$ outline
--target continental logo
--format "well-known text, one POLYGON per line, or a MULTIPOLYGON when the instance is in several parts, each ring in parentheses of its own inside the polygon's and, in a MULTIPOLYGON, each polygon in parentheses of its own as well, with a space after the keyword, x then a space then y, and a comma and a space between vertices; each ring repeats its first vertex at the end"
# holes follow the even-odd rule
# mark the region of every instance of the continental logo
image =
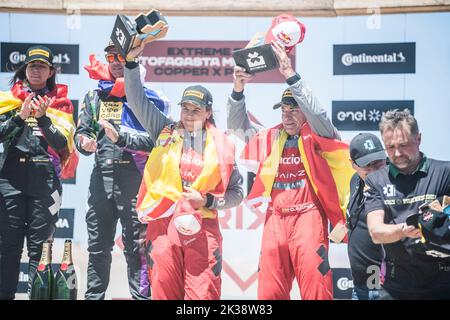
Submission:
POLYGON ((203 99, 204 97, 204 93, 203 93, 199 91, 193 90, 189 90, 184 93, 184 97, 189 96, 198 97, 196 98, 203 99))
POLYGON ((414 42, 406 43, 386 43, 338 45, 333 45, 333 74, 337 75, 346 74, 379 74, 402 73, 415 73, 416 58, 416 46, 414 42))
POLYGON ((79 74, 80 63, 79 54, 79 45, 65 44, 52 44, 40 43, 43 47, 35 47, 30 49, 30 47, 35 46, 37 43, 6 42, 0 41, 1 53, 0 58, 1 72, 10 72, 21 66, 27 58, 34 60, 40 59, 47 64, 57 64, 59 71, 63 74, 79 74))
POLYGON ((390 200, 385 200, 384 203, 386 205, 403 205, 426 201, 431 201, 436 199, 436 195, 432 194, 425 194, 427 195, 422 195, 411 198, 396 199, 390 200))
POLYGON ((29 52, 29 56, 42 55, 48 58, 49 58, 49 52, 45 50, 39 49, 34 49, 29 52))

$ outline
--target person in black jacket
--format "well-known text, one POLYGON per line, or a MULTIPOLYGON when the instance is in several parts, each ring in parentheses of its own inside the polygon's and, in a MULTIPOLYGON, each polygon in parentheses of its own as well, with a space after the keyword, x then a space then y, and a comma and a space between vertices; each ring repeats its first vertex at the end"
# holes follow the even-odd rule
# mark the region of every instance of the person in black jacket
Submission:
MULTIPOLYGON (((142 177, 142 172, 149 153, 153 147, 152 142, 128 107, 123 84, 123 71, 122 58, 110 42, 105 49, 108 66, 91 61, 92 67, 86 67, 92 78, 99 80, 98 89, 91 91, 85 96, 75 137, 77 150, 87 156, 95 152, 95 164, 91 176, 86 220, 88 231, 89 260, 88 267, 86 299, 104 299, 109 282, 111 261, 111 252, 113 248, 117 222, 119 218, 122 226, 122 238, 124 245, 124 253, 127 260, 129 289, 133 299, 148 299, 150 295, 144 249, 145 227, 138 220, 136 212, 136 198, 142 177)), ((168 112, 168 104, 154 91, 146 89, 147 95, 162 111, 168 112)))
POLYGON ((25 237, 26 237, 29 260, 29 290, 41 256, 43 242, 52 239, 61 203, 62 190, 60 178, 73 151, 70 147, 75 127, 73 121, 73 106, 67 96, 67 86, 56 84, 52 52, 45 46, 35 46, 28 49, 25 62, 15 73, 11 81, 12 88, 10 93, 2 93, 0 104, 0 140, 5 150, 0 162, 0 299, 14 299, 19 276, 21 256, 25 237), (64 129, 59 125, 64 121, 64 129))
POLYGON ((377 170, 386 164, 386 154, 378 137, 370 133, 360 133, 353 138, 350 144, 350 160, 356 172, 352 178, 350 185, 351 194, 347 210, 347 222, 349 233, 348 252, 352 273, 354 286, 352 294, 352 300, 375 300, 379 297, 381 265, 383 257, 383 251, 381 245, 376 245, 373 243, 368 230, 364 206, 364 195, 365 185, 364 181, 367 175, 371 172, 377 170))
POLYGON ((385 278, 380 291, 380 299, 450 299, 450 256, 440 251, 440 247, 430 248, 425 237, 426 231, 418 224, 412 223, 408 218, 417 214, 421 215, 420 221, 428 220, 434 216, 420 210, 422 206, 445 195, 450 195, 450 162, 429 158, 420 151, 421 137, 417 121, 408 109, 387 111, 382 117, 380 123, 380 133, 385 146, 389 161, 387 166, 368 175, 365 181, 368 188, 365 200, 365 207, 369 232, 374 243, 382 244, 385 252, 385 261, 386 269, 385 278))

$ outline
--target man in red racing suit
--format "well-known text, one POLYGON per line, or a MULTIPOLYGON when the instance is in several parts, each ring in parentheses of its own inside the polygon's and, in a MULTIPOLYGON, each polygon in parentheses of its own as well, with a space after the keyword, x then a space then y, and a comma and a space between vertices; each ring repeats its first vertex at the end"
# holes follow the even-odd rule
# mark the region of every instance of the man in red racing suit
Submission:
POLYGON ((321 139, 330 144, 340 139, 339 134, 314 96, 291 66, 290 61, 283 49, 274 44, 274 49, 280 62, 280 70, 290 88, 283 92, 282 101, 274 106, 274 109, 282 108, 282 123, 274 128, 265 130, 250 121, 246 108, 243 92, 245 85, 252 77, 241 68, 236 66, 234 73, 234 89, 228 102, 228 129, 232 129, 237 136, 248 143, 246 149, 255 139, 259 141, 260 147, 252 150, 266 155, 268 159, 257 159, 261 165, 251 191, 246 199, 248 206, 258 205, 266 199, 269 203, 264 226, 258 278, 258 299, 289 299, 293 280, 297 279, 302 299, 332 299, 332 276, 328 260, 328 246, 327 216, 323 203, 315 192, 305 164, 309 165, 302 156, 302 151, 306 154, 312 153, 307 143, 308 139, 321 139), (270 158, 275 169, 273 183, 268 184, 263 172, 270 163, 270 158), (267 146, 267 152, 260 152, 261 145, 267 146), (264 197, 264 186, 271 188, 264 197), (274 149, 278 153, 277 157, 271 154, 274 149), (281 157, 277 148, 282 148, 281 157))

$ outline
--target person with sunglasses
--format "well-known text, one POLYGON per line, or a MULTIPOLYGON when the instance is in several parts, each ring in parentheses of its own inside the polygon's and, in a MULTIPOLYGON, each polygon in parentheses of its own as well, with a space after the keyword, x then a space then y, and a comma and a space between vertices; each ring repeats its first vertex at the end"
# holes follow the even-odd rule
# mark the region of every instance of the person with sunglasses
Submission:
POLYGON ((350 143, 350 161, 354 170, 356 171, 350 183, 350 199, 347 208, 347 225, 349 234, 348 239, 348 252, 352 273, 354 285, 352 295, 352 300, 376 300, 379 296, 381 267, 383 255, 383 251, 381 245, 374 244, 370 236, 367 224, 364 203, 364 193, 366 187, 364 181, 368 174, 385 166, 387 157, 381 142, 376 135, 369 133, 360 133, 354 137, 350 143))
MULTIPOLYGON (((95 162, 90 181, 86 220, 88 232, 88 242, 89 260, 87 274, 87 290, 84 298, 90 300, 104 299, 109 282, 111 262, 111 252, 115 243, 116 226, 119 219, 122 226, 122 239, 127 266, 129 290, 133 299, 145 300, 150 298, 150 290, 148 282, 144 243, 145 235, 145 226, 138 221, 136 210, 136 198, 142 177, 142 172, 148 156, 153 147, 153 143, 131 110, 129 109, 124 87, 124 60, 110 40, 105 49, 107 64, 97 61, 94 54, 89 57, 91 65, 85 67, 91 79, 98 80, 98 88, 87 93, 81 108, 75 139, 77 148, 85 157, 95 153, 95 162)), ((167 99, 160 93, 144 87, 146 98, 150 101, 163 113, 167 113, 169 106, 167 99)))

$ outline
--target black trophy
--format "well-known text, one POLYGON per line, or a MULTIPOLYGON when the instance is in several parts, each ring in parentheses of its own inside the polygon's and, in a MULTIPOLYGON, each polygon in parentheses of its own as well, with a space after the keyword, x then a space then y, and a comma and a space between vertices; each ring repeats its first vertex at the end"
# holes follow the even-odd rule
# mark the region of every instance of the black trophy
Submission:
POLYGON ((266 71, 274 69, 280 66, 277 58, 270 43, 265 45, 259 46, 241 49, 232 52, 233 57, 236 65, 245 68, 246 72, 252 74, 266 71))
POLYGON ((156 9, 153 9, 145 14, 141 13, 133 20, 121 14, 117 16, 111 36, 112 41, 119 52, 124 57, 126 57, 129 51, 134 48, 140 46, 142 42, 147 43, 163 37, 167 34, 168 28, 168 23, 164 16, 156 9))
POLYGON ((245 68, 246 72, 252 74, 271 70, 279 67, 279 62, 271 45, 272 41, 276 42, 284 48, 287 54, 291 52, 297 44, 303 41, 305 33, 305 26, 293 16, 288 14, 283 14, 273 18, 271 26, 267 32, 262 32, 256 33, 244 49, 233 51, 233 56, 236 65, 245 68))
POLYGON ((252 38, 245 48, 233 51, 232 54, 236 65, 244 68, 246 72, 252 74, 267 71, 279 67, 279 63, 277 58, 270 44, 264 44, 265 33, 257 32, 252 38))

